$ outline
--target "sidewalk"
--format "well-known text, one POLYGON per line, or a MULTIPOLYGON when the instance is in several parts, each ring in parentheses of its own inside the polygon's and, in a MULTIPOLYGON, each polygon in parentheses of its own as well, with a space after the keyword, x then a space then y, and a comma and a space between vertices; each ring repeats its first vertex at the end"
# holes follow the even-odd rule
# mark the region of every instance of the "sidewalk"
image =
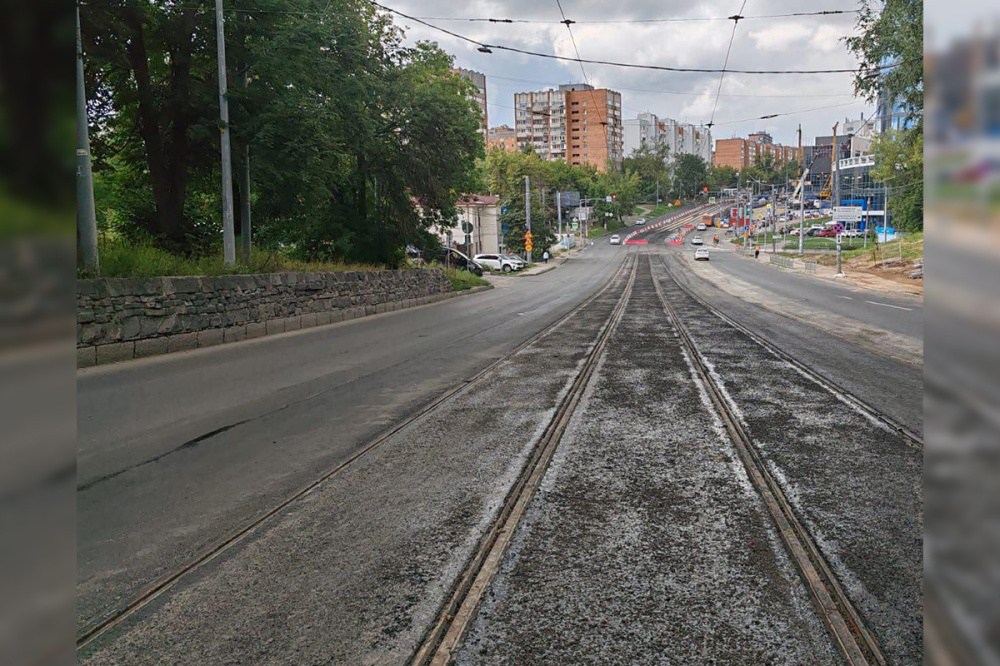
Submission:
POLYGON ((916 281, 912 284, 907 284, 884 278, 863 271, 851 270, 849 266, 844 265, 845 274, 838 276, 835 268, 823 265, 813 261, 791 257, 780 257, 781 263, 772 262, 770 248, 761 246, 760 258, 755 260, 752 255, 743 255, 738 249, 732 251, 745 260, 756 261, 784 270, 808 275, 818 278, 844 283, 864 289, 885 293, 890 293, 923 296, 924 292, 922 281, 916 281))

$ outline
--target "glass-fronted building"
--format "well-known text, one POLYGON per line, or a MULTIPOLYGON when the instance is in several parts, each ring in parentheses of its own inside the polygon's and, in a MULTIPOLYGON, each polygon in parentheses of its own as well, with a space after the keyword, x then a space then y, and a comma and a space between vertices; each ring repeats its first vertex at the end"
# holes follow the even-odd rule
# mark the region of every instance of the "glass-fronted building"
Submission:
POLYGON ((839 186, 837 206, 860 206, 864 212, 862 222, 858 225, 859 229, 882 227, 885 216, 886 189, 883 184, 875 181, 872 175, 875 158, 871 155, 864 155, 839 160, 837 165, 839 186))

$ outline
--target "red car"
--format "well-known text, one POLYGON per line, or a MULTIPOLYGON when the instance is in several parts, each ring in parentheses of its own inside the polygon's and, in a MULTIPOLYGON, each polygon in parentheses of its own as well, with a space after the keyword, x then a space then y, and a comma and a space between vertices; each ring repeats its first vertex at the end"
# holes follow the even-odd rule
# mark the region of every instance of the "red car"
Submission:
POLYGON ((828 228, 821 231, 816 235, 819 237, 830 237, 834 238, 837 236, 837 232, 832 229, 828 228))

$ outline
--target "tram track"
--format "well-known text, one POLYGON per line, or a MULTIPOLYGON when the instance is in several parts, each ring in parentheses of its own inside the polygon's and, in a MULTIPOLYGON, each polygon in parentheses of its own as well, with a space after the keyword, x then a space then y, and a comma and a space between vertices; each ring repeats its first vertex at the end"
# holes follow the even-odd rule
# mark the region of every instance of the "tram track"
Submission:
POLYGON ((567 392, 561 401, 516 483, 508 495, 499 514, 457 582, 437 621, 428 632, 411 661, 414 666, 443 666, 450 663, 456 654, 475 616, 483 596, 495 576, 519 524, 545 474, 546 470, 597 366, 598 361, 625 309, 634 286, 638 264, 638 253, 627 253, 625 263, 631 267, 627 284, 611 314, 604 323, 600 334, 567 392))
MULTIPOLYGON (((654 275, 654 285, 664 309, 676 329, 681 342, 688 352, 695 370, 707 390, 714 409, 720 418, 751 480, 764 502, 791 557, 810 590, 843 656, 851 665, 884 664, 888 663, 874 635, 867 627, 809 532, 799 520, 780 485, 771 473, 743 426, 740 419, 688 331, 664 292, 660 282, 654 275)), ((660 261, 671 280, 675 282, 662 255, 660 261)))
MULTIPOLYGON (((78 632, 76 648, 78 652, 86 648, 128 620, 188 577, 240 544, 265 527, 284 511, 350 468, 366 456, 388 442, 391 438, 432 413, 472 386, 490 376, 492 372, 530 346, 551 333, 566 322, 579 315, 618 284, 629 269, 630 259, 626 256, 603 287, 570 311, 529 338, 512 350, 475 374, 433 400, 406 419, 394 425, 362 447, 351 456, 238 529, 198 551, 182 564, 149 583, 128 601, 78 632)), ((632 271, 634 276, 634 261, 632 261, 632 271)))

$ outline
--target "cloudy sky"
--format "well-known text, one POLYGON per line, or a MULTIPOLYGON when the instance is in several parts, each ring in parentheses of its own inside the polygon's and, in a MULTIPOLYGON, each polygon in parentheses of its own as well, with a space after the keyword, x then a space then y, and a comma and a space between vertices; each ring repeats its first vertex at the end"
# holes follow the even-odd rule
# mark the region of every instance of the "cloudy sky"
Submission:
MULTIPOLYGON (((701 68, 722 68, 734 24, 728 20, 697 20, 732 16, 739 11, 743 0, 561 0, 568 18, 578 22, 572 28, 582 57, 640 64, 701 68), (665 22, 611 22, 670 18, 665 22)), ((759 129, 770 131, 779 143, 795 144, 797 124, 802 123, 804 144, 811 144, 815 135, 829 135, 835 122, 872 113, 872 108, 853 96, 850 74, 796 75, 755 75, 726 73, 715 117, 714 139, 742 136, 759 129), (768 120, 749 120, 760 116, 837 106, 768 120)), ((858 64, 840 40, 854 31, 855 14, 785 18, 751 18, 792 12, 857 9, 855 0, 747 0, 733 43, 729 67, 766 70, 855 68, 858 64)), ((440 26, 480 41, 573 58, 573 47, 555 0, 381 0, 385 5, 440 26), (530 19, 539 23, 500 24, 443 20, 456 17, 530 19)), ((513 124, 513 93, 540 89, 583 80, 580 65, 495 50, 491 55, 477 52, 476 46, 397 16, 396 24, 406 28, 408 40, 434 40, 455 56, 458 65, 487 74, 490 125, 513 124)), ((625 119, 645 111, 688 122, 707 123, 712 114, 720 79, 718 74, 660 72, 601 65, 585 65, 587 75, 593 85, 622 92, 625 119)))

